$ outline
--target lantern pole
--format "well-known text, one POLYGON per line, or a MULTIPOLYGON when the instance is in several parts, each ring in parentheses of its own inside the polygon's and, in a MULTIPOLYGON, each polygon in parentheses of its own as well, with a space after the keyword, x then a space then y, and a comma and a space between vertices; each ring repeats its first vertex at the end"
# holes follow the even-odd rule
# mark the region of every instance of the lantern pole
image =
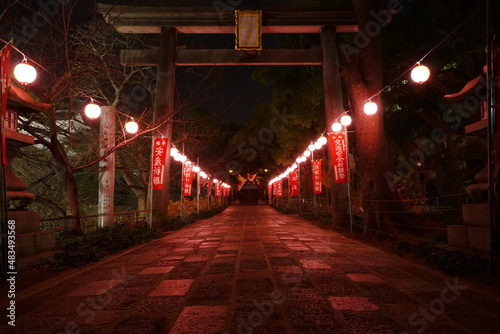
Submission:
POLYGON ((351 234, 353 231, 353 218, 352 209, 351 188, 351 184, 350 186, 351 180, 350 166, 349 159, 349 144, 347 126, 343 126, 344 128, 344 132, 346 147, 347 168, 348 177, 347 180, 347 190, 348 196, 349 214, 350 226, 351 234))
POLYGON ((291 209, 291 204, 290 181, 290 175, 288 175, 287 178, 287 209, 290 213, 291 209))
POLYGON ((486 31, 487 45, 486 49, 487 61, 486 73, 487 87, 488 121, 488 131, 487 135, 488 141, 488 208, 490 243, 490 274, 495 276, 496 234, 496 213, 495 182, 497 181, 495 177, 495 171, 496 153, 495 143, 496 137, 496 105, 495 86, 493 81, 494 73, 494 69, 495 51, 493 47, 493 38, 494 33, 492 23, 492 17, 493 9, 491 0, 486 0, 486 31))
MULTIPOLYGON (((198 170, 197 175, 197 213, 199 216, 200 210, 200 175, 201 169, 198 170)), ((197 162, 196 164, 198 167, 199 168, 199 157, 197 158, 197 162)))
MULTIPOLYGON (((180 201, 180 217, 182 221, 184 218, 184 175, 185 161, 181 161, 181 182, 180 201)), ((182 153, 184 156, 184 142, 183 145, 183 153, 182 153)))
POLYGON ((301 198, 301 180, 300 175, 301 165, 299 161, 298 166, 298 201, 298 210, 300 215, 302 213, 301 198))
MULTIPOLYGON (((8 208, 7 195, 6 176, 6 168, 3 161, 0 161, 0 204, 1 238, 2 248, 1 246, 2 258, 2 282, 5 282, 7 279, 7 273, 11 271, 8 266, 8 247, 7 242, 8 220, 7 212, 8 208)), ((0 133, 3 137, 5 129, 4 125, 5 121, 3 114, 2 119, 0 127, 0 133)), ((4 140, 0 144, 0 158, 6 149, 4 146, 4 140)))

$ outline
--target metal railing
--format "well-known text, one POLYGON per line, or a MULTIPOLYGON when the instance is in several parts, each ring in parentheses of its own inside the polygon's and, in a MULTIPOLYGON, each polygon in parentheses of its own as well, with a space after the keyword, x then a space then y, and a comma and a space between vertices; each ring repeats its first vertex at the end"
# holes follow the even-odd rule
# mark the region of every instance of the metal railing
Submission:
MULTIPOLYGON (((146 211, 142 210, 138 210, 136 211, 132 211, 116 213, 114 215, 113 223, 121 223, 125 224, 129 226, 134 226, 141 225, 146 223, 146 211)), ((47 231, 52 230, 59 231, 63 229, 64 222, 65 218, 63 217, 55 218, 41 219, 41 230, 47 231)), ((98 221, 99 215, 97 214, 95 215, 88 215, 80 216, 82 231, 86 231, 94 229, 98 226, 98 221)))

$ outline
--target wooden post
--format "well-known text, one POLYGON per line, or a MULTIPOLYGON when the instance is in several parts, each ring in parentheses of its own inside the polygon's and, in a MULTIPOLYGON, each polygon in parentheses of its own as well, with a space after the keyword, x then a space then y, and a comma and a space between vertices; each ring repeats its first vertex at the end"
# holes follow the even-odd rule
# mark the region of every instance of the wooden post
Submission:
POLYGON ((168 139, 164 173, 164 185, 162 190, 154 190, 150 188, 150 198, 148 212, 149 216, 148 218, 150 225, 153 229, 167 229, 168 207, 170 196, 169 192, 170 172, 170 150, 172 134, 172 120, 174 113, 175 73, 176 28, 172 27, 162 27, 161 31, 159 56, 158 63, 157 84, 154 119, 155 124, 165 122, 152 136, 162 136, 168 139))
MULTIPOLYGON (((326 26, 321 29, 321 42, 323 53, 323 64, 322 68, 323 78, 326 127, 328 132, 334 121, 341 115, 344 110, 342 98, 342 92, 340 76, 338 55, 336 43, 336 28, 333 26, 326 26)), ((334 226, 347 226, 350 222, 349 211, 348 190, 347 183, 335 183, 333 176, 333 166, 332 161, 333 153, 328 145, 329 160, 330 182, 332 213, 333 222, 334 226)))

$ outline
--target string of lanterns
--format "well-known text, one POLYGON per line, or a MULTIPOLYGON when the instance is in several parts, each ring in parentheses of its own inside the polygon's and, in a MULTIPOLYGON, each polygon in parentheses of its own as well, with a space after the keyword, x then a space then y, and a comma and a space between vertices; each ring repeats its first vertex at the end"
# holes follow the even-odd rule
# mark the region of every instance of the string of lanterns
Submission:
POLYGON ((11 47, 18 52, 23 56, 23 60, 18 64, 14 67, 13 74, 15 79, 20 83, 24 85, 30 84, 36 80, 37 75, 37 71, 33 66, 28 63, 28 58, 26 55, 13 45, 12 40, 8 42, 0 38, 0 41, 4 42, 8 47, 9 43, 11 47))
POLYGON ((269 185, 270 185, 287 177, 293 171, 299 167, 300 163, 305 162, 307 158, 311 156, 313 151, 321 149, 327 142, 327 138, 322 135, 313 143, 311 143, 308 147, 300 156, 296 158, 295 162, 289 167, 283 173, 269 181, 269 185))
POLYGON ((377 104, 370 100, 374 98, 379 95, 392 84, 403 76, 408 72, 411 71, 410 77, 414 82, 418 84, 422 84, 426 82, 430 77, 431 73, 428 67, 420 63, 426 58, 426 57, 441 45, 469 20, 481 9, 482 5, 481 5, 467 18, 463 21, 454 29, 447 35, 436 45, 425 54, 421 59, 395 79, 376 93, 366 100, 363 108, 366 115, 373 115, 377 112, 378 108, 377 104))
MULTIPOLYGON (((95 103, 95 102, 91 97, 90 99, 90 103, 87 104, 84 108, 84 112, 87 117, 92 120, 96 119, 100 116, 101 112, 101 109, 99 105, 95 103)), ((130 117, 130 119, 125 123, 124 127, 126 132, 130 134, 134 134, 138 132, 139 128, 139 127, 138 123, 133 119, 135 118, 130 117)))
MULTIPOLYGON (((186 163, 191 162, 188 158, 188 157, 183 154, 173 145, 172 146, 170 150, 170 155, 174 160, 182 163, 186 163)), ((209 175, 205 172, 198 166, 194 164, 193 169, 194 172, 199 174, 201 178, 205 179, 209 178, 209 175)), ((220 184, 225 188, 231 188, 231 186, 223 182, 220 184)), ((214 178, 212 183, 216 183, 220 182, 218 179, 214 178)))
MULTIPOLYGON (((299 164, 306 161, 308 157, 310 157, 314 151, 322 148, 328 141, 326 137, 322 135, 313 143, 311 143, 308 147, 300 156, 296 158, 295 163, 288 168, 283 173, 269 181, 269 185, 270 185, 287 177, 293 171, 299 167, 299 164)), ((333 132, 340 132, 346 127, 352 124, 352 119, 350 115, 348 115, 348 111, 344 111, 333 123, 331 127, 333 132)))
MULTIPOLYGON (((366 100, 363 109, 366 115, 370 116, 375 114, 378 110, 378 105, 371 100, 379 95, 392 84, 411 71, 410 76, 413 81, 418 84, 424 84, 430 77, 431 73, 428 67, 420 63, 427 57, 427 56, 442 44, 473 16, 478 12, 481 7, 478 7, 468 18, 463 21, 428 52, 417 62, 390 83, 374 94, 366 100)), ((297 158, 295 163, 278 176, 269 181, 269 185, 270 185, 287 177, 293 170, 297 169, 299 164, 307 160, 307 157, 311 156, 311 152, 315 149, 317 149, 316 144, 321 145, 320 147, 328 142, 325 136, 321 136, 316 142, 315 144, 309 145, 308 149, 303 154, 297 158), (320 140, 324 144, 319 144, 320 140)), ((345 110, 334 122, 331 127, 332 131, 339 132, 352 123, 352 119, 345 110)))

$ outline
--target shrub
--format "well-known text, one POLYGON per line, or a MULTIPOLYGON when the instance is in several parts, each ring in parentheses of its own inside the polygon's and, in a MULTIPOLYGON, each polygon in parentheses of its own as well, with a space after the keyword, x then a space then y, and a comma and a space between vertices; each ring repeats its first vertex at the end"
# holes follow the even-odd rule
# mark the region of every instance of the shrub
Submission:
POLYGON ((98 261, 106 255, 111 254, 138 244, 145 243, 157 237, 157 233, 146 226, 129 227, 123 224, 118 223, 110 227, 98 228, 80 235, 62 232, 58 236, 58 242, 62 250, 61 253, 56 254, 54 262, 54 268, 59 270, 71 267, 77 267, 89 263, 98 261))
POLYGON ((417 244, 412 244, 406 241, 399 241, 396 246, 396 250, 400 256, 404 253, 411 253, 418 258, 423 259, 428 262, 431 266, 448 274, 469 274, 481 272, 485 269, 484 261, 478 253, 466 253, 454 250, 448 250, 440 248, 434 243, 425 241, 417 244))

